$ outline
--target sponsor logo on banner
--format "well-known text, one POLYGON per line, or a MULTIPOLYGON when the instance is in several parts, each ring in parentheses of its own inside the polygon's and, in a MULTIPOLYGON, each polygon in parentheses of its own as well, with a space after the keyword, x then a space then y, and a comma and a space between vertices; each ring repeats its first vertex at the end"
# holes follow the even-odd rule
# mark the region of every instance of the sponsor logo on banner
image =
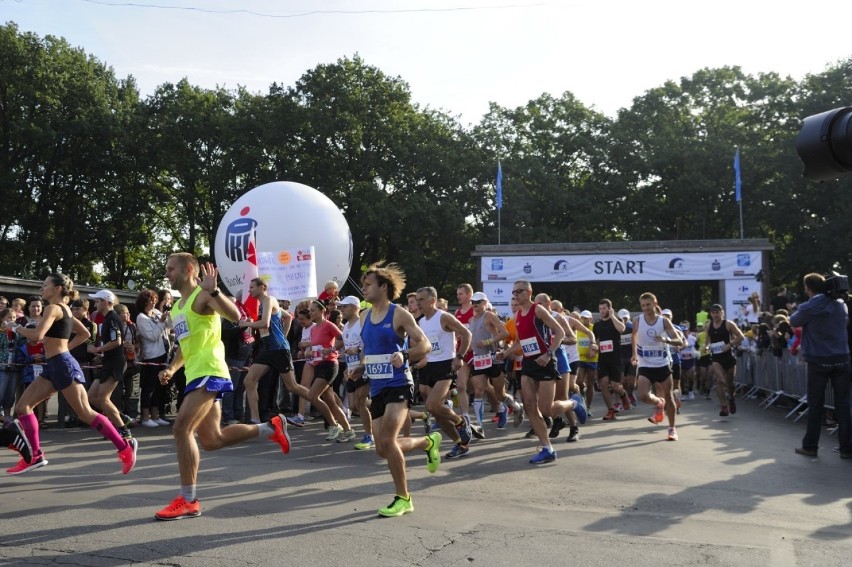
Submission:
POLYGON ((711 265, 711 269, 714 271, 720 271, 721 269, 721 265, 719 261, 715 259, 711 265))
POLYGON ((567 261, 563 259, 561 259, 554 263, 553 270, 552 274, 560 274, 568 271, 568 267, 569 265, 567 261))
POLYGON ((685 259, 677 257, 670 260, 668 266, 668 272, 682 272, 685 268, 685 259))
POLYGON ((524 265, 523 270, 523 272, 528 275, 532 273, 532 267, 530 263, 528 262, 524 265))
MULTIPOLYGON (((252 231, 257 227, 257 221, 248 217, 243 217, 234 221, 227 227, 226 231, 225 254, 231 261, 238 262, 242 262, 246 260, 248 256, 249 243, 252 231)), ((249 213, 245 208, 245 214, 249 213)))
POLYGON ((504 288, 502 287, 495 287, 492 293, 493 297, 497 299, 508 297, 504 288))
POLYGON ((504 276, 500 276, 496 274, 488 274, 487 278, 488 278, 489 281, 505 281, 507 278, 504 276))
POLYGON ((751 265, 751 261, 750 254, 737 254, 737 267, 747 267, 751 265))
POLYGON ((501 258, 492 258, 491 261, 491 270, 494 271, 501 271, 504 269, 503 266, 503 259, 501 258))

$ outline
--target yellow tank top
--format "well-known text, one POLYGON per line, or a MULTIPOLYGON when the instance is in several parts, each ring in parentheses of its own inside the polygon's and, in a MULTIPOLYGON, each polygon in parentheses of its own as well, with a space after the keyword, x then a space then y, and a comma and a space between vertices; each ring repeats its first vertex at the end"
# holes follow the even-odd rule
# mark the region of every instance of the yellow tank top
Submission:
POLYGON ((192 305, 202 288, 196 287, 189 297, 175 303, 172 310, 172 319, 176 340, 178 340, 183 358, 187 382, 205 376, 211 376, 228 379, 229 372, 225 359, 225 352, 224 345, 221 340, 221 321, 219 315, 215 313, 211 315, 199 315, 192 310, 192 305))
MULTIPOLYGON (((579 330, 576 331, 577 341, 577 345, 580 358, 580 361, 585 362, 598 362, 598 352, 594 350, 594 355, 590 356, 591 352, 590 345, 591 344, 589 335, 579 330)), ((588 327, 593 331, 593 324, 588 327)))

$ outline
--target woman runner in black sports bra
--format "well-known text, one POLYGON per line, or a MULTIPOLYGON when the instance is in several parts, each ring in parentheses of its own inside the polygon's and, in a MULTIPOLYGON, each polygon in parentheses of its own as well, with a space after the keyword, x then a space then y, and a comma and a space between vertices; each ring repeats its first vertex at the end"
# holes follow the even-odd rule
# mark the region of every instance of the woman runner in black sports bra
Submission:
POLYGON ((84 385, 85 379, 78 363, 69 353, 69 347, 74 348, 89 338, 90 334, 80 321, 72 317, 67 302, 77 297, 72 281, 64 275, 56 273, 45 278, 41 289, 42 295, 46 303, 42 318, 33 330, 14 325, 5 326, 28 340, 43 341, 45 350, 46 360, 43 372, 24 392, 16 407, 18 417, 15 421, 26 439, 31 457, 28 462, 23 455, 17 465, 7 470, 7 474, 20 474, 48 464, 40 447, 38 422, 33 412, 34 407, 60 390, 81 421, 90 425, 115 445, 126 475, 135 465, 137 444, 135 440, 125 441, 108 419, 91 408, 84 385), (69 339, 72 332, 76 334, 69 346, 69 339))

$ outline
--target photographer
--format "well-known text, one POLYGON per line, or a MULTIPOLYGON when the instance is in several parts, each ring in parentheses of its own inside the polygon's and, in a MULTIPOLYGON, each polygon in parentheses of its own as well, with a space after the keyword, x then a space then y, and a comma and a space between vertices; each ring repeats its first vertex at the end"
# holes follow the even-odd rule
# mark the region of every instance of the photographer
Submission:
POLYGON ((836 296, 849 291, 845 276, 834 276, 827 281, 821 274, 811 273, 804 276, 804 286, 808 300, 800 305, 789 321, 793 326, 802 328, 801 350, 807 365, 807 401, 809 409, 806 433, 801 447, 794 449, 797 454, 816 458, 823 419, 826 387, 829 381, 834 392, 841 458, 847 459, 852 458, 852 431, 850 427, 850 409, 849 398, 850 372, 847 327, 848 312, 845 302, 836 296))

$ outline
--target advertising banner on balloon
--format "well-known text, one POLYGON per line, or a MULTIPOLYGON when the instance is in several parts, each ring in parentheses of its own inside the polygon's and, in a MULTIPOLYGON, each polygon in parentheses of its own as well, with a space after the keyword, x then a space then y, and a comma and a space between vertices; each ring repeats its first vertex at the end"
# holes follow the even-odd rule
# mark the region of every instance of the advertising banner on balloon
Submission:
POLYGON ((293 301, 302 298, 317 296, 316 262, 314 246, 305 247, 272 252, 260 252, 258 256, 258 265, 259 277, 267 283, 268 293, 277 299, 289 299, 293 301))

